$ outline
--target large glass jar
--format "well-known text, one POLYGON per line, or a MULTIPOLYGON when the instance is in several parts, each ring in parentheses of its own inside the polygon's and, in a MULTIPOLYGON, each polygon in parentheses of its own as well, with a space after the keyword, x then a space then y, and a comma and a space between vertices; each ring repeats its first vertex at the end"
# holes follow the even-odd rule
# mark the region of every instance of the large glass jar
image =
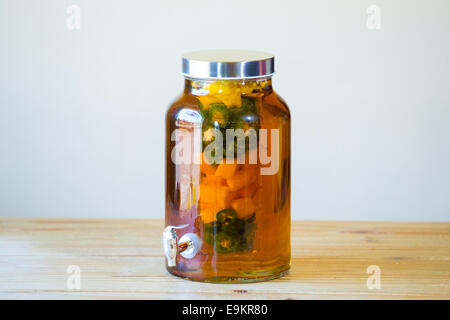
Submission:
POLYGON ((271 77, 274 71, 274 58, 271 54, 249 51, 207 50, 188 53, 183 56, 184 92, 168 109, 166 123, 166 208, 164 238, 167 270, 174 275, 198 281, 217 282, 249 282, 266 280, 282 276, 290 268, 290 114, 287 105, 273 90, 271 77))

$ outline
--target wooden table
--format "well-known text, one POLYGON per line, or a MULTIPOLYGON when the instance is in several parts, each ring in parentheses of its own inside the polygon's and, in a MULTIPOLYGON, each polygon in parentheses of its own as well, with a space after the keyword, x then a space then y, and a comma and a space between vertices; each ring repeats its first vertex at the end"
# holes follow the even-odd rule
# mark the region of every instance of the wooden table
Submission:
POLYGON ((209 284, 193 282, 173 277, 165 271, 161 240, 163 225, 162 220, 88 220, 16 219, 2 218, 0 222, 0 299, 48 299, 52 298, 73 299, 137 298, 154 299, 386 299, 450 299, 450 223, 414 223, 299 221, 293 222, 292 239, 293 250, 292 268, 288 275, 280 279, 262 283, 246 284, 209 284), (67 288, 68 266, 79 266, 81 273, 81 286, 80 290, 67 288), (367 268, 373 265, 380 270, 380 289, 367 287, 367 268))

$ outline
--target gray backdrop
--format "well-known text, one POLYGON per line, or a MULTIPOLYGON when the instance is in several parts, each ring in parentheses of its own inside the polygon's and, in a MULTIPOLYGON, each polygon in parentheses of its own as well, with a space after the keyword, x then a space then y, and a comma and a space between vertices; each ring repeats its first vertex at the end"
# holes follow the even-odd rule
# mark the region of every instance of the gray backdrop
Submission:
POLYGON ((450 0, 388 0, 232 1, 152 1, 142 0, 122 1, 0 0, 0 216, 93 217, 130 217, 153 218, 163 217, 164 149, 164 114, 171 100, 181 91, 180 56, 185 51, 209 48, 234 48, 264 50, 275 53, 277 73, 273 85, 290 105, 293 123, 292 158, 292 214, 295 219, 450 221, 450 0), (76 29, 70 4, 80 8, 80 29, 76 29), (380 19, 368 9, 372 4, 380 9, 380 19))

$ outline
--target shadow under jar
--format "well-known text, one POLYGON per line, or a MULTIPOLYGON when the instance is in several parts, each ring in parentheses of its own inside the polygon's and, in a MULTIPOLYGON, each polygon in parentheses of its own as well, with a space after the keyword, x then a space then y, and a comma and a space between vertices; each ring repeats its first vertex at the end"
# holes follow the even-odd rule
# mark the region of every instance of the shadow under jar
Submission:
POLYGON ((290 114, 287 105, 273 90, 271 77, 274 71, 274 57, 270 54, 252 51, 220 50, 207 50, 188 53, 183 56, 184 92, 169 108, 166 119, 166 202, 165 227, 163 239, 167 270, 173 275, 198 281, 215 282, 251 282, 267 280, 282 276, 290 268, 290 114))

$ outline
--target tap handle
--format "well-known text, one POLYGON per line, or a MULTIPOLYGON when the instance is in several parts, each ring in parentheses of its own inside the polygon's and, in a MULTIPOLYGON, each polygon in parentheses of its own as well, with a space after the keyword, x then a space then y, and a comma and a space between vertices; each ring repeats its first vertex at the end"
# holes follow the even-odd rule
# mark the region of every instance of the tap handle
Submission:
POLYGON ((181 225, 179 226, 169 226, 164 229, 163 236, 163 245, 165 254, 167 261, 168 266, 172 267, 176 266, 176 257, 179 252, 183 258, 188 259, 193 258, 199 250, 201 246, 201 240, 197 235, 192 233, 188 233, 182 236, 179 241, 175 230, 184 228, 188 225, 181 225))
POLYGON ((167 261, 168 267, 172 267, 176 266, 176 257, 178 250, 177 246, 178 244, 178 239, 177 235, 175 231, 176 229, 180 229, 185 227, 188 225, 182 225, 180 226, 169 226, 164 229, 163 236, 163 245, 165 254, 167 261))

